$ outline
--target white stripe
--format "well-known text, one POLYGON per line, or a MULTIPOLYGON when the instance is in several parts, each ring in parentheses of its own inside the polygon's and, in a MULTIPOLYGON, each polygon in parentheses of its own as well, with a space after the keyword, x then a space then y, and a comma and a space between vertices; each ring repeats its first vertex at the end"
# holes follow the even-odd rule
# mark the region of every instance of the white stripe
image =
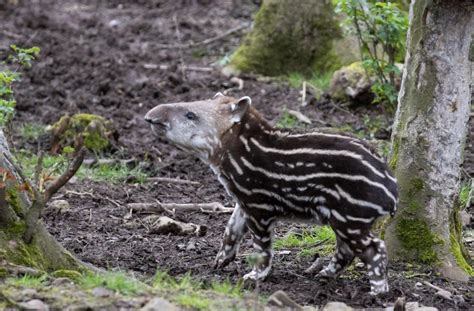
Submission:
POLYGON ((383 163, 385 163, 385 161, 378 156, 377 156, 375 152, 370 150, 360 143, 356 141, 353 140, 349 142, 351 144, 357 146, 361 149, 363 150, 372 156, 379 161, 383 163))
POLYGON ((275 193, 264 189, 253 189, 251 190, 247 189, 238 183, 236 181, 233 175, 231 173, 230 176, 237 189, 247 195, 250 196, 253 194, 262 194, 273 198, 281 202, 285 203, 288 207, 296 210, 300 212, 304 212, 304 208, 299 207, 295 205, 290 201, 289 201, 275 193))
POLYGON ((245 204, 247 207, 252 208, 261 209, 269 211, 273 211, 274 209, 275 208, 271 205, 267 204, 251 203, 245 204))
POLYGON ((361 234, 361 230, 359 229, 347 229, 347 232, 350 234, 354 234, 359 235, 361 234))
POLYGON ((336 234, 343 238, 347 239, 347 237, 343 232, 338 229, 336 229, 336 234))
POLYGON ((325 198, 321 196, 317 197, 307 196, 299 196, 292 194, 291 194, 284 195, 288 198, 291 198, 298 201, 306 202, 319 203, 317 202, 324 203, 326 202, 325 198))
POLYGON ((373 209, 374 209, 381 215, 388 214, 389 212, 385 210, 379 205, 363 200, 356 199, 350 196, 350 194, 346 193, 343 189, 336 184, 335 186, 337 189, 340 195, 350 203, 353 204, 363 207, 367 207, 373 209))
POLYGON ((397 181, 397 179, 393 177, 386 171, 385 174, 390 180, 396 183, 397 181))
POLYGON ((275 148, 267 147, 262 146, 255 138, 250 138, 250 141, 262 151, 264 152, 275 153, 286 155, 304 154, 323 155, 345 156, 350 157, 354 159, 360 160, 361 163, 368 168, 374 173, 380 177, 385 178, 385 175, 383 174, 375 168, 368 162, 363 159, 362 155, 350 151, 342 150, 332 150, 320 149, 304 148, 300 148, 285 150, 275 148))
POLYGON ((297 134, 284 133, 280 131, 266 131, 267 134, 274 135, 290 137, 298 138, 300 137, 319 136, 335 138, 347 139, 352 140, 356 139, 356 138, 349 136, 334 134, 318 132, 313 132, 297 134))
POLYGON ((243 171, 240 167, 236 161, 230 153, 228 153, 229 159, 232 165, 239 175, 243 175, 243 171))
MULTIPOLYGON (((272 221, 276 219, 276 217, 271 217, 265 220, 263 219, 260 220, 262 224, 266 226, 270 224, 272 221)), ((279 208, 280 207, 276 207, 277 211, 279 208)), ((281 210, 281 207, 280 208, 281 210)))
POLYGON ((368 184, 382 189, 393 202, 397 202, 395 198, 388 190, 385 186, 377 182, 369 180, 366 176, 358 175, 352 175, 336 173, 314 173, 306 175, 289 175, 274 173, 259 167, 254 166, 248 161, 243 157, 241 157, 243 164, 248 168, 253 171, 257 171, 271 178, 280 179, 287 181, 303 181, 311 179, 320 178, 340 178, 353 181, 362 181, 368 184))
POLYGON ((372 260, 375 262, 379 260, 381 256, 382 255, 378 253, 378 254, 374 256, 372 260))
POLYGON ((244 145, 247 152, 250 152, 251 151, 249 146, 248 141, 244 136, 239 136, 240 141, 241 140, 244 145))
POLYGON ((348 220, 361 222, 366 223, 371 223, 374 219, 374 217, 366 218, 353 217, 353 216, 348 215, 346 216, 348 220))
POLYGON ((317 206, 317 208, 322 215, 326 218, 329 218, 330 216, 330 211, 327 207, 321 206, 317 206))
POLYGON ((332 211, 331 209, 331 214, 339 221, 344 223, 347 222, 346 218, 341 215, 340 213, 333 209, 332 211))

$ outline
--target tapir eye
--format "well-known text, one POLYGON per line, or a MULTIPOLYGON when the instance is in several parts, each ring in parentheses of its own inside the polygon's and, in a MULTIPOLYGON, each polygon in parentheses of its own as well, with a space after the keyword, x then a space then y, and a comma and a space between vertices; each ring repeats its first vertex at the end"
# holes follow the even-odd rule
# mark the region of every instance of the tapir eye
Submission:
POLYGON ((190 111, 188 111, 185 115, 186 118, 190 120, 197 120, 198 118, 196 114, 190 111))

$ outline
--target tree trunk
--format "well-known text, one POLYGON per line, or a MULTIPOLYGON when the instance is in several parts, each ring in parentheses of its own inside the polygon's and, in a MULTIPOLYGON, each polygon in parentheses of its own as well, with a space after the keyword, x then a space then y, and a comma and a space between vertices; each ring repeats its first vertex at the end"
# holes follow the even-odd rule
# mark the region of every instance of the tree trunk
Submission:
POLYGON ((467 274, 472 274, 472 270, 462 254, 462 246, 459 241, 460 227, 457 214, 461 167, 469 113, 470 94, 469 90, 470 74, 469 51, 471 37, 474 33, 474 17, 472 0, 455 0, 451 1, 431 0, 413 0, 410 9, 410 23, 407 41, 407 53, 392 139, 391 165, 399 182, 399 208, 396 216, 386 228, 385 238, 389 254, 393 257, 432 265, 439 268, 444 276, 460 280, 467 280, 467 274))
POLYGON ((289 74, 298 72, 307 75, 324 72, 331 66, 337 67, 338 59, 333 48, 333 41, 340 36, 340 30, 330 1, 300 0, 296 1, 286 0, 264 0, 261 7, 256 15, 253 29, 243 41, 241 46, 232 57, 231 65, 242 71, 250 71, 271 76, 289 74))
POLYGON ((8 155, 11 160, 11 157, 7 143, 2 129, 0 127, 0 241, 0 264, 10 263, 34 268, 41 271, 50 272, 60 270, 86 270, 85 266, 71 254, 62 247, 47 231, 40 221, 36 226, 31 243, 25 243, 23 236, 27 227, 24 219, 26 212, 30 207, 31 203, 25 190, 23 190, 21 179, 15 169, 9 161, 4 155, 8 155))

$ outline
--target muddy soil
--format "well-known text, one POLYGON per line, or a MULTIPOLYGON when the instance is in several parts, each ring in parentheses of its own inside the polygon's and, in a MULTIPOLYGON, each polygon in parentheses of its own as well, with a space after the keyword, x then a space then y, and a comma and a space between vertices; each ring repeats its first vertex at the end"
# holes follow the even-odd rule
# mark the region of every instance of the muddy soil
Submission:
MULTIPOLYGON (((61 213, 49 207, 45 212, 45 221, 51 233, 69 250, 85 261, 104 268, 130 270, 150 277, 158 268, 176 276, 189 272, 204 282, 228 279, 236 281, 248 270, 244 255, 251 252, 249 241, 244 242, 239 259, 223 271, 212 270, 211 266, 218 249, 228 215, 177 212, 175 219, 207 225, 208 231, 204 237, 149 234, 143 215, 130 214, 126 203, 159 201, 181 203, 218 201, 230 207, 230 199, 205 165, 152 136, 143 119, 145 112, 159 103, 197 100, 211 97, 217 92, 235 85, 217 69, 208 70, 226 58, 237 46, 245 31, 238 32, 210 44, 191 48, 163 48, 163 46, 201 41, 218 35, 227 30, 249 22, 257 7, 249 1, 233 7, 232 1, 171 1, 157 0, 123 1, 21 0, 16 4, 0 5, 0 53, 13 43, 22 46, 36 45, 42 48, 40 59, 24 74, 22 82, 17 87, 18 112, 14 124, 16 130, 26 123, 50 124, 66 113, 94 113, 112 119, 118 130, 120 147, 111 157, 142 161, 150 175, 199 181, 199 185, 175 184, 151 182, 136 185, 132 179, 127 183, 107 184, 84 180, 71 183, 57 196, 70 202, 72 209, 61 213), (183 72, 179 68, 183 65, 196 68, 183 72)), ((368 281, 362 270, 356 268, 330 284, 324 286, 302 272, 310 265, 310 258, 297 256, 298 249, 287 254, 276 254, 272 276, 259 286, 265 295, 282 288, 300 304, 322 305, 328 301, 342 301, 357 307, 384 306, 403 296, 412 301, 446 310, 450 308, 467 309, 473 305, 472 284, 460 284, 440 278, 433 271, 393 264, 390 270, 391 293, 376 298, 368 297, 368 281), (434 295, 434 291, 415 284, 425 280, 464 296, 465 302, 448 301, 434 295)), ((298 109, 314 121, 312 126, 334 126, 350 125, 355 128, 363 126, 362 116, 377 114, 377 108, 361 108, 348 112, 327 101, 299 108, 299 91, 281 82, 245 75, 243 89, 230 92, 235 97, 248 95, 269 120, 276 121, 285 109, 298 109)), ((472 145, 467 153, 466 172, 474 173, 472 145)), ((16 136, 17 146, 35 150, 36 144, 16 136)), ((284 236, 289 227, 282 224, 277 230, 277 236, 284 236)))

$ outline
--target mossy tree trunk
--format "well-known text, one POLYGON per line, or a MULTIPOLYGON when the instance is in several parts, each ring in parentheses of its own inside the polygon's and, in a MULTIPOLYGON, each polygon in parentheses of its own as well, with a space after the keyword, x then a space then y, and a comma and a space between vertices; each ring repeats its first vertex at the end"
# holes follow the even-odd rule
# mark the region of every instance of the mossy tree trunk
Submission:
MULTIPOLYGON (((37 270, 48 272, 60 270, 86 270, 85 266, 71 254, 62 247, 47 231, 41 221, 35 226, 32 242, 26 243, 23 238, 26 229, 25 218, 27 210, 31 207, 31 203, 29 199, 22 181, 14 167, 7 158, 12 158, 2 129, 0 127, 0 242, 0 264, 12 264, 31 267, 37 270)), ((5 273, 5 267, 0 267, 0 274, 5 273)))
POLYGON ((340 31, 331 2, 327 0, 322 1, 306 0, 293 1, 289 0, 264 0, 261 7, 256 15, 254 25, 252 30, 243 41, 241 45, 232 58, 231 65, 242 71, 249 71, 271 76, 289 74, 297 72, 308 75, 314 72, 324 72, 330 68, 336 66, 338 62, 333 49, 333 40, 340 37, 340 31))
POLYGON ((457 211, 457 199, 460 188, 460 175, 469 114, 470 94, 469 90, 470 74, 469 48, 474 29, 474 7, 471 0, 442 1, 438 0, 413 0, 410 9, 410 23, 407 41, 407 53, 392 139, 391 165, 399 182, 399 208, 395 217, 386 228, 385 237, 389 254, 393 257, 432 265, 439 268, 444 276, 455 279, 467 280, 467 274, 473 272, 463 255, 459 237, 460 233, 457 211))

